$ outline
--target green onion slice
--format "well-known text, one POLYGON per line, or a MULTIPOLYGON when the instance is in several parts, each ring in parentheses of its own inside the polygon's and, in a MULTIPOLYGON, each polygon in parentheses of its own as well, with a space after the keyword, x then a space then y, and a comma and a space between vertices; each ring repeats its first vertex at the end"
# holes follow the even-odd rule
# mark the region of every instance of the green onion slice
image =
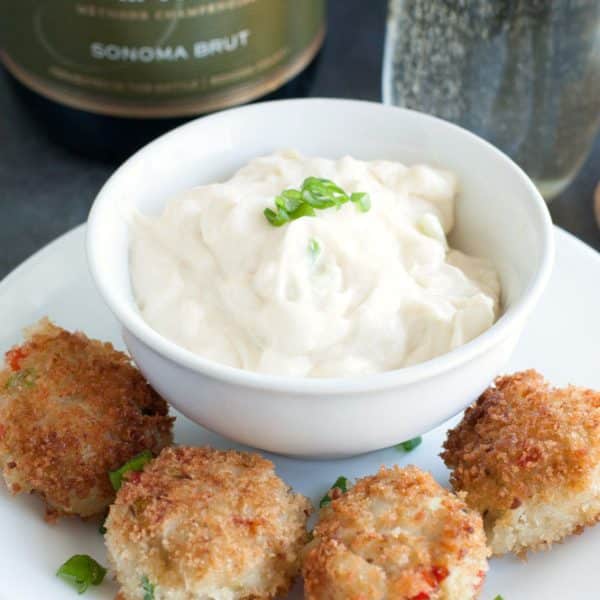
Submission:
POLYGON ((315 216, 315 209, 311 205, 305 204, 300 204, 293 212, 289 213, 290 220, 294 220, 300 218, 304 216, 315 216))
POLYGON ((422 443, 422 438, 421 436, 402 442, 396 446, 397 449, 402 450, 406 452, 410 452, 417 447, 422 443))
POLYGON ((370 196, 366 193, 362 192, 360 193, 353 193, 350 198, 350 201, 354 203, 361 212, 366 212, 370 209, 371 205, 370 196))
POLYGON ((300 207, 302 203, 302 196, 300 192, 295 190, 289 189, 291 190, 284 190, 281 195, 276 197, 275 203, 278 208, 283 208, 286 212, 291 213, 300 207))
POLYGON ((73 585, 77 590, 79 594, 84 593, 90 585, 97 585, 101 584, 106 574, 107 570, 91 557, 88 555, 74 555, 61 565, 56 574, 57 576, 73 585))
POLYGON ((122 485, 123 477, 127 472, 134 471, 142 471, 145 465, 152 460, 153 456, 150 450, 145 450, 125 463, 119 468, 108 473, 111 483, 115 491, 118 491, 122 485))
POLYGON ((108 518, 108 512, 104 517, 98 529, 99 533, 103 535, 107 532, 107 529, 105 525, 108 518))
POLYGON ((340 476, 331 487, 328 491, 322 498, 320 501, 319 506, 321 508, 330 504, 332 500, 331 492, 335 489, 340 490, 341 494, 347 492, 348 486, 348 480, 345 476, 340 476))
POLYGON ((276 212, 269 208, 267 208, 263 211, 265 216, 271 225, 278 227, 283 225, 290 220, 288 213, 284 210, 279 207, 277 212, 276 212))
POLYGON ((155 585, 150 582, 147 576, 144 575, 141 580, 142 591, 144 592, 143 600, 154 600, 154 595, 155 585))
POLYGON ((11 375, 6 382, 5 387, 8 391, 9 390, 25 387, 26 388, 32 388, 35 384, 37 376, 34 369, 26 368, 11 375))
POLYGON ((352 202, 360 212, 367 212, 371 206, 369 194, 362 192, 356 192, 349 195, 337 185, 328 179, 313 177, 308 177, 303 182, 300 190, 286 189, 279 195, 275 197, 275 210, 267 207, 264 211, 264 216, 272 226, 279 227, 295 219, 308 216, 315 216, 315 209, 321 210, 333 207, 339 208, 347 202, 352 202))
POLYGON ((319 243, 316 239, 312 238, 309 240, 308 247, 308 251, 310 255, 313 260, 316 260, 321 251, 321 248, 319 243))

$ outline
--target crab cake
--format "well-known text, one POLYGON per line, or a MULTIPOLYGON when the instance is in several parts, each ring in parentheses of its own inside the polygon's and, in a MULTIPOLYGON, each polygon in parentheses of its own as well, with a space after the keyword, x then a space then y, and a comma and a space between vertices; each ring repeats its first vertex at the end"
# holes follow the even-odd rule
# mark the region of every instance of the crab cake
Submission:
POLYGON ((154 392, 126 355, 113 349, 112 345, 89 339, 81 333, 71 333, 51 324, 46 318, 27 331, 26 342, 6 353, 6 368, 0 372, 0 468, 10 492, 36 492, 46 501, 48 520, 61 515, 75 514, 85 517, 104 512, 115 496, 107 473, 147 448, 156 454, 172 440, 172 423, 165 401, 154 392))
POLYGON ((490 545, 494 554, 513 552, 523 555, 529 550, 543 549, 570 534, 581 532, 585 525, 595 523, 600 517, 600 393, 576 387, 552 388, 539 373, 531 370, 497 379, 465 413, 461 423, 449 432, 442 457, 452 472, 451 481, 455 489, 466 492, 468 504, 482 513, 490 545))
POLYGON ((463 500, 443 488, 428 474, 414 467, 382 469, 376 475, 360 479, 346 494, 340 494, 321 510, 312 541, 306 549, 303 567, 305 597, 311 600, 383 600, 390 597, 396 600, 470 600, 477 596, 487 569, 487 549, 480 515, 467 508, 463 500))
POLYGON ((114 567, 124 600, 143 600, 145 589, 154 589, 154 600, 247 599, 267 599, 286 593, 299 570, 300 552, 307 540, 306 522, 310 509, 309 500, 295 493, 275 474, 273 464, 257 454, 192 447, 166 448, 140 472, 128 475, 111 508, 106 523, 107 532, 105 537, 110 561, 114 567))

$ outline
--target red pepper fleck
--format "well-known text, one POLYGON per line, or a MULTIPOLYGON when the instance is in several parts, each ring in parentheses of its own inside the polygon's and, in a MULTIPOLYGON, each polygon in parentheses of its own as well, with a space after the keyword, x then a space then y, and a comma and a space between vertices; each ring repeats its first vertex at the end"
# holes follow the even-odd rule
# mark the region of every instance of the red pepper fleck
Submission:
POLYGON ((423 570, 421 574, 423 578, 428 585, 429 587, 434 588, 437 586, 437 581, 432 571, 433 570, 423 570))
POLYGON ((480 580, 475 584, 474 589, 476 591, 480 591, 484 583, 485 571, 481 570, 479 571, 478 572, 477 576, 480 580))
POLYGON ((5 355, 6 361, 11 369, 11 370, 16 371, 20 370, 22 361, 26 357, 28 353, 23 350, 22 347, 17 347, 8 351, 5 355))
POLYGON ((337 499, 341 497, 343 495, 343 491, 338 487, 332 487, 328 492, 328 496, 332 501, 337 499))
POLYGON ((528 450, 521 454, 517 460, 517 465, 520 467, 526 467, 530 464, 535 463, 539 461, 541 457, 541 453, 539 449, 534 447, 528 450))
POLYGON ((410 600, 430 600, 430 596, 428 593, 424 592, 421 592, 415 596, 411 597, 410 600))
POLYGON ((244 518, 239 516, 233 516, 233 521, 235 525, 242 526, 248 528, 250 533, 256 533, 257 530, 261 523, 259 519, 248 518, 244 518))
POLYGON ((126 480, 129 482, 138 483, 141 478, 141 472, 137 471, 130 471, 127 475, 126 480))
POLYGON ((441 565, 437 565, 428 570, 423 570, 421 574, 426 583, 432 588, 437 588, 442 581, 447 578, 449 573, 447 568, 441 565))
POLYGON ((234 524, 239 525, 251 526, 255 523, 254 519, 239 517, 241 516, 234 515, 232 518, 234 524))

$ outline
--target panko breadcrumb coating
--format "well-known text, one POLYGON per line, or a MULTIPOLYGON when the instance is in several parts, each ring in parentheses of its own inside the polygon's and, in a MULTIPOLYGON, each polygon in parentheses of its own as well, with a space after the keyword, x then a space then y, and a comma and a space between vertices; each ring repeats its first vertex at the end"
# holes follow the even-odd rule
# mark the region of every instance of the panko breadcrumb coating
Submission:
POLYGON ((124 600, 143 600, 145 588, 152 587, 155 600, 181 600, 212 599, 216 600, 267 599, 286 593, 299 570, 300 552, 307 540, 306 522, 310 509, 309 500, 295 493, 275 474, 273 464, 257 454, 192 447, 174 447, 166 449, 140 473, 128 474, 105 523, 108 553, 121 589, 119 599, 124 600))
POLYGON ((45 499, 49 521, 61 515, 76 514, 85 517, 104 512, 115 496, 108 474, 145 448, 157 453, 172 440, 172 423, 166 402, 154 392, 126 355, 115 350, 111 344, 89 339, 81 333, 69 333, 44 319, 28 330, 25 342, 7 352, 5 369, 0 372, 0 468, 11 493, 35 492, 45 499))
POLYGON ((531 370, 497 379, 466 412, 460 424, 449 432, 442 457, 452 472, 451 481, 455 489, 467 492, 467 503, 481 513, 493 554, 512 552, 523 555, 529 550, 544 549, 568 535, 581 532, 585 526, 595 523, 600 517, 600 394, 591 390, 571 386, 563 389, 552 388, 538 372, 531 370))
POLYGON ((415 467, 396 468, 382 468, 377 475, 360 479, 348 492, 341 494, 320 511, 320 517, 314 531, 314 538, 306 550, 303 567, 306 599, 313 600, 470 600, 477 597, 487 570, 487 549, 480 515, 467 508, 463 500, 443 488, 428 474, 415 467))

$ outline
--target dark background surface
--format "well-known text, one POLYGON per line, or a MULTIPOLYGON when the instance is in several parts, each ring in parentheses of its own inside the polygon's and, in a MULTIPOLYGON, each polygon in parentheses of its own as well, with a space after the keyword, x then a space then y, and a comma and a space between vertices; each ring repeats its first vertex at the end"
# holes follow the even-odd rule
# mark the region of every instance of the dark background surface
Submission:
MULTIPOLYGON (((65 149, 51 140, 44 126, 33 111, 22 103, 6 73, 0 70, 0 277, 2 277, 40 247, 85 220, 91 203, 103 183, 115 168, 115 164, 84 158, 65 149)), ((386 0, 330 0, 327 40, 318 60, 312 69, 312 79, 302 92, 311 96, 344 97, 381 101, 380 84, 382 52, 385 30, 386 0)), ((600 250, 600 232, 594 220, 592 208, 594 186, 600 179, 600 135, 590 156, 575 181, 549 206, 555 223, 575 234, 600 250)))

